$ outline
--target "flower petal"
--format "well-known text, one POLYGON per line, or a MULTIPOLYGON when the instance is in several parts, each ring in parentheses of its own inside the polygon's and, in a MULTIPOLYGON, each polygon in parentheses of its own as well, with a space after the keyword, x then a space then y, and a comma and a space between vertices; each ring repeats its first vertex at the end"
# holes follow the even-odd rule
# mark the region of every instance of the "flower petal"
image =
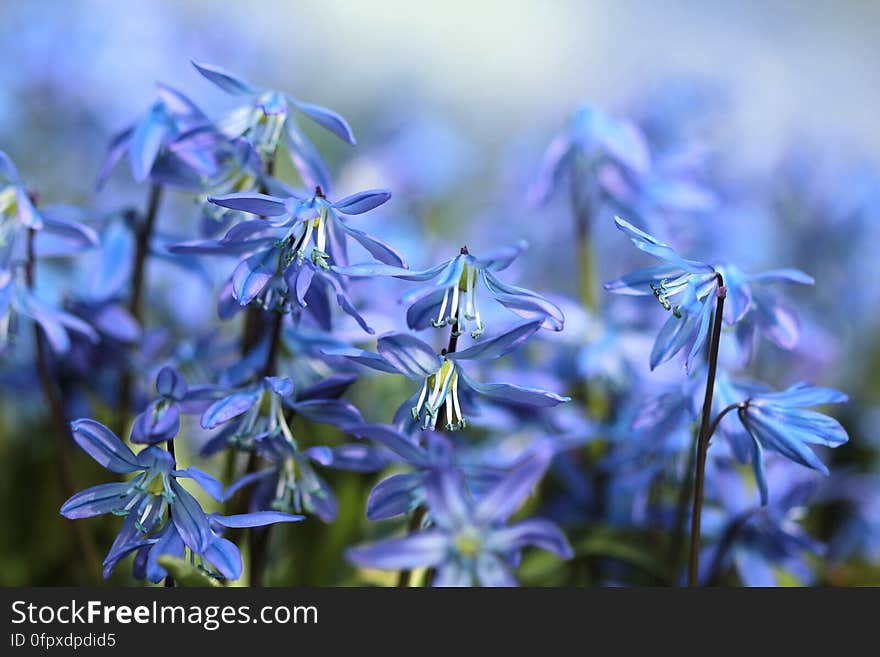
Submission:
POLYGON ((441 532, 429 530, 398 539, 392 539, 361 547, 349 548, 346 552, 347 559, 358 566, 386 570, 410 569, 426 566, 437 566, 444 561, 448 547, 448 538, 441 532))
POLYGON ((95 420, 87 419, 79 419, 70 423, 74 439, 79 446, 97 462, 109 470, 118 473, 129 473, 142 469, 134 453, 108 428, 95 420))

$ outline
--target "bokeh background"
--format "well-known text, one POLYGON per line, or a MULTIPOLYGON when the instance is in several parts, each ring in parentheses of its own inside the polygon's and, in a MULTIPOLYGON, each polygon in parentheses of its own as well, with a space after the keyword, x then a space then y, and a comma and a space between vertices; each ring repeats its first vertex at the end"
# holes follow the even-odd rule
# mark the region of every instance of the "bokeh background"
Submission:
MULTIPOLYGON (((799 371, 853 395, 845 420, 853 442, 834 456, 849 472, 874 473, 880 396, 880 341, 877 337, 880 294, 878 191, 880 76, 880 3, 863 2, 511 1, 406 2, 402 0, 217 2, 190 0, 133 2, 6 0, 0 4, 0 143, 45 200, 79 203, 97 216, 123 204, 142 205, 144 192, 119 173, 97 197, 92 189, 110 137, 149 106, 156 80, 183 90, 213 116, 235 104, 195 73, 190 57, 224 66, 256 84, 288 90, 299 98, 332 107, 348 118, 360 142, 354 151, 328 140, 319 142, 345 191, 386 185, 396 192, 389 209, 396 222, 369 228, 407 252, 423 253, 413 264, 428 265, 434 249, 468 236, 490 246, 525 236, 552 266, 525 262, 517 273, 533 287, 561 296, 574 294, 573 262, 566 246, 571 227, 564 202, 539 210, 529 206, 526 193, 548 142, 579 104, 589 103, 644 123, 661 115, 685 135, 698 135, 710 150, 710 168, 725 209, 698 221, 723 222, 714 250, 723 252, 726 239, 748 267, 799 266, 817 277, 807 314, 808 347, 774 375, 783 384, 797 380, 799 371)), ((64 521, 58 516, 51 450, 38 397, 27 388, 26 364, 4 356, 0 408, 0 584, 76 584, 64 521)), ((322 547, 305 575, 289 576, 287 583, 351 583, 352 572, 334 565, 340 549, 362 535, 361 490, 341 476, 342 492, 352 503, 333 527, 308 539, 322 547)), ((820 583, 880 583, 880 505, 875 487, 865 509, 864 546, 824 569, 820 583)), ((201 283, 181 279, 178 270, 158 268, 151 283, 157 290, 206 299, 201 283)), ((172 309, 183 329, 214 321, 213 301, 172 309)), ((186 235, 188 199, 180 198, 160 220, 165 232, 186 235)), ((825 540, 851 516, 837 507, 822 518, 825 540)), ((95 484, 102 475, 82 458, 80 477, 95 484)), ((93 522, 104 545, 113 539, 112 523, 93 522)), ((609 263, 606 279, 624 273, 609 263)))

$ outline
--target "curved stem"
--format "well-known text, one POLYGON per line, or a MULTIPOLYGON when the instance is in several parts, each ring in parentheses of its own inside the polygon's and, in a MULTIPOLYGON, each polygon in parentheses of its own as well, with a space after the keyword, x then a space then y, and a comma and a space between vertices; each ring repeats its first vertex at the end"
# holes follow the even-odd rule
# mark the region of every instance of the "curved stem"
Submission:
MULTIPOLYGON (((65 498, 72 496, 78 489, 76 483, 70 448, 74 441, 69 424, 66 419, 62 398, 51 370, 46 342, 39 324, 34 322, 33 327, 38 375, 54 429, 53 436, 55 440, 60 479, 65 498)), ((101 582, 101 562, 91 535, 83 523, 73 522, 71 526, 83 556, 87 572, 92 582, 96 584, 101 582)), ((33 291, 35 284, 35 230, 31 228, 28 232, 25 272, 26 283, 29 290, 33 291)))
POLYGON ((691 523, 690 550, 688 572, 688 586, 693 587, 698 585, 701 518, 705 477, 705 468, 710 436, 710 419, 723 317, 723 307, 727 291, 721 274, 716 274, 718 282, 716 290, 717 301, 709 351, 708 372, 696 453, 696 465, 691 523))
POLYGON ((749 404, 749 400, 729 405, 720 411, 716 416, 708 430, 708 435, 710 439, 713 436, 720 422, 727 414, 733 410, 739 410, 747 408, 749 404))

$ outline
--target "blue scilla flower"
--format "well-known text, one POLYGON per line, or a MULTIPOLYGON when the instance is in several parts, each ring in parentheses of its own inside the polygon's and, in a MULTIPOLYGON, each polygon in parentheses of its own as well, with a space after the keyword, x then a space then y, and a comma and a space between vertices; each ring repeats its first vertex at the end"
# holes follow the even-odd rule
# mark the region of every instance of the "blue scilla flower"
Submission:
POLYGON ((375 472, 387 465, 387 460, 380 451, 368 445, 352 443, 335 447, 321 446, 301 448, 286 424, 279 424, 277 430, 258 434, 254 442, 258 454, 269 463, 269 467, 245 475, 226 490, 227 499, 246 486, 257 485, 249 503, 253 509, 272 509, 288 512, 305 512, 315 514, 324 522, 334 522, 338 512, 338 504, 335 494, 330 486, 316 471, 315 466, 355 472, 375 472))
POLYGON ((235 580, 241 576, 243 569, 241 553, 235 544, 222 536, 226 528, 260 527, 281 522, 295 522, 303 520, 303 516, 271 511, 229 515, 207 514, 210 530, 210 540, 201 550, 194 550, 186 544, 173 521, 168 519, 160 529, 146 535, 137 527, 135 516, 129 515, 124 522, 104 562, 104 576, 108 578, 123 557, 135 553, 133 572, 135 577, 157 583, 167 577, 168 573, 159 562, 159 557, 165 555, 184 559, 189 552, 189 562, 207 575, 218 579, 235 580))
POLYGON ((14 323, 19 318, 25 318, 39 325, 50 346, 56 354, 66 354, 71 346, 70 331, 81 335, 93 343, 98 342, 99 336, 92 326, 78 317, 42 300, 30 290, 21 269, 12 270, 0 268, 0 351, 3 351, 12 340, 14 323))
MULTIPOLYGON (((243 570, 241 552, 233 542, 223 537, 226 528, 246 528, 261 527, 282 522, 296 522, 304 520, 304 516, 274 511, 259 511, 249 513, 229 515, 213 514, 208 515, 212 539, 200 553, 189 548, 190 561, 202 571, 214 578, 232 581, 240 577, 243 570)), ((128 552, 137 550, 134 572, 135 576, 157 584, 169 575, 157 560, 164 555, 182 558, 186 556, 188 547, 173 522, 167 522, 164 527, 148 539, 135 540, 128 543, 120 543, 117 553, 112 553, 116 561, 128 552)))
POLYGON ((560 528, 547 520, 532 518, 507 526, 506 522, 519 507, 542 477, 550 458, 549 453, 538 454, 512 470, 477 500, 473 499, 460 473, 452 469, 443 469, 431 472, 426 478, 425 487, 430 527, 419 533, 366 546, 351 548, 347 551, 347 558, 360 567, 393 570, 427 567, 436 568, 435 586, 516 586, 516 580, 511 570, 518 564, 522 548, 533 546, 549 551, 562 558, 569 558, 574 554, 560 528))
POLYGON ((131 442, 138 444, 153 444, 171 439, 176 436, 180 428, 180 403, 186 396, 188 389, 185 379, 173 367, 165 366, 158 373, 156 380, 156 389, 160 397, 150 403, 145 410, 136 417, 132 427, 131 442))
POLYGON ((555 137, 547 149, 537 181, 530 191, 533 201, 540 203, 546 202, 566 179, 575 178, 575 206, 595 202, 603 176, 597 175, 600 167, 607 166, 623 169, 631 174, 643 174, 650 168, 650 156, 647 144, 640 130, 631 122, 612 117, 596 107, 584 106, 577 110, 562 133, 555 137))
POLYGON ((712 584, 732 566, 745 586, 777 586, 784 582, 783 576, 793 577, 802 585, 812 584, 815 578, 811 561, 825 554, 825 546, 807 533, 801 523, 809 505, 814 501, 817 489, 815 473, 795 467, 788 461, 778 457, 767 462, 766 477, 775 491, 772 503, 755 505, 753 485, 734 462, 720 458, 712 462, 711 491, 720 506, 707 508, 705 529, 712 542, 702 551, 700 581, 705 585, 712 584))
POLYGON ((162 525, 167 513, 186 546, 197 552, 206 549, 213 539, 207 516, 195 498, 179 483, 178 478, 193 478, 210 496, 222 501, 223 485, 210 475, 194 467, 178 470, 174 459, 167 451, 152 445, 135 454, 107 427, 92 419, 81 419, 70 423, 74 438, 78 445, 100 464, 114 473, 135 475, 129 481, 98 485, 75 494, 62 505, 60 513, 71 520, 109 513, 128 517, 134 528, 144 537, 162 525))
POLYGON ((379 371, 400 374, 421 383, 419 390, 401 406, 401 411, 410 408, 412 419, 420 422, 422 429, 435 429, 441 409, 445 409, 445 429, 452 430, 464 428, 467 423, 465 412, 472 403, 471 396, 475 395, 494 400, 531 407, 553 406, 570 400, 555 393, 534 387, 503 383, 480 383, 469 376, 458 362, 465 360, 491 360, 502 356, 520 346, 541 327, 543 320, 539 319, 519 324, 496 336, 482 340, 464 350, 448 353, 444 350, 439 354, 431 346, 412 335, 392 332, 380 336, 377 342, 377 353, 352 348, 323 350, 329 356, 340 356, 379 371))
POLYGON ((320 313, 326 306, 318 296, 335 297, 337 304, 367 331, 372 331, 349 300, 342 277, 330 270, 330 264, 347 262, 346 238, 350 236, 380 261, 397 266, 405 266, 405 261, 393 248, 342 221, 338 214, 361 214, 382 205, 391 197, 386 190, 367 190, 331 203, 319 188, 311 198, 293 196, 281 198, 258 193, 239 193, 210 199, 219 206, 264 217, 236 224, 220 240, 200 240, 173 245, 169 249, 175 253, 194 253, 220 255, 247 255, 237 266, 225 291, 221 295, 221 316, 228 317, 233 313, 229 299, 243 307, 257 300, 263 307, 285 310, 294 299, 298 305, 320 313))
POLYGON ((758 333, 784 350, 793 350, 798 343, 800 335, 800 321, 797 313, 778 292, 766 285, 783 282, 805 285, 813 285, 815 281, 812 277, 797 269, 781 269, 752 274, 747 274, 734 265, 726 264, 718 268, 723 275, 728 292, 724 321, 729 325, 737 323, 736 336, 740 348, 747 360, 751 354, 758 333))
POLYGON ((497 250, 479 258, 471 255, 466 247, 454 258, 427 270, 415 271, 382 263, 368 263, 333 268, 338 274, 353 277, 391 276, 402 280, 425 282, 403 296, 401 302, 408 304, 407 323, 411 329, 418 330, 431 326, 436 327, 455 325, 461 334, 472 321, 471 337, 478 338, 486 329, 477 299, 478 281, 482 284, 487 293, 498 302, 515 313, 527 319, 542 317, 544 327, 561 332, 564 322, 562 310, 533 291, 504 283, 494 273, 506 269, 528 245, 520 240, 514 246, 497 250))
POLYGON ((733 265, 712 265, 683 258, 671 247, 639 229, 619 217, 615 217, 616 226, 628 236, 636 247, 660 260, 663 264, 638 270, 605 284, 605 289, 616 294, 640 296, 653 295, 664 309, 673 313, 658 333, 650 358, 651 369, 671 358, 680 351, 688 347, 685 364, 687 371, 704 345, 707 337, 716 295, 725 294, 730 301, 726 304, 724 320, 730 325, 740 322, 751 312, 757 317, 755 325, 764 327, 771 335, 792 328, 779 326, 786 324, 788 315, 775 309, 774 301, 776 297, 768 295, 761 287, 764 283, 782 281, 811 284, 813 279, 799 270, 775 270, 749 276, 733 265))
MULTIPOLYGON (((365 190, 335 201, 329 200, 319 186, 311 197, 291 195, 284 198, 257 193, 245 192, 208 198, 216 205, 263 217, 236 228, 239 232, 238 239, 251 238, 262 233, 258 226, 275 229, 277 241, 287 241, 290 248, 289 258, 301 261, 307 258, 323 269, 328 269, 331 264, 347 265, 346 238, 354 239, 374 257, 385 264, 405 266, 404 258, 388 245, 348 225, 339 215, 360 215, 379 207, 391 199, 391 192, 383 189, 365 190)), ((227 241, 233 238, 227 234, 227 241)))
POLYGON ((349 125, 339 114, 327 108, 300 101, 284 93, 272 90, 259 90, 230 73, 218 67, 193 61, 193 64, 200 74, 227 93, 248 98, 248 104, 234 111, 227 117, 217 122, 217 128, 229 138, 244 137, 254 146, 263 158, 273 158, 279 145, 284 141, 293 164, 306 184, 312 187, 319 186, 330 191, 330 178, 327 168, 316 147, 301 129, 293 111, 297 111, 349 144, 354 145, 356 141, 349 125))
POLYGON ((43 219, 34 204, 27 189, 21 179, 17 169, 12 160, 5 152, 0 151, 0 247, 9 242, 9 234, 13 228, 13 224, 29 229, 40 230, 44 224, 43 219))
POLYGON ((486 467, 478 463, 464 464, 458 462, 459 452, 448 438, 439 433, 431 431, 424 432, 424 445, 389 426, 377 424, 364 424, 348 428, 353 435, 376 442, 384 448, 397 460, 413 468, 413 471, 396 473, 381 480, 371 491, 367 501, 367 518, 374 521, 392 518, 412 511, 426 502, 425 481, 431 472, 438 469, 451 468, 459 469, 465 477, 470 488, 477 491, 482 491, 499 480, 503 474, 502 469, 486 467))
POLYGON ((764 467, 764 449, 770 450, 806 467, 828 474, 828 468, 807 445, 815 444, 836 448, 848 441, 847 432, 838 421, 827 415, 809 409, 809 407, 847 402, 849 397, 837 390, 800 383, 779 392, 772 392, 768 388, 745 383, 739 384, 729 383, 719 387, 721 403, 730 402, 723 412, 737 411, 737 420, 721 416, 718 427, 732 442, 735 452, 743 461, 747 453, 751 461, 763 505, 768 501, 768 485, 764 467))
POLYGON ((26 187, 12 159, 0 149, 0 270, 10 269, 13 263, 26 260, 29 256, 27 252, 28 231, 36 231, 33 247, 35 257, 50 257, 75 254, 93 247, 99 242, 95 231, 81 221, 82 212, 69 206, 61 205, 49 205, 41 211, 37 209, 33 195, 26 187))
POLYGON ((215 150, 211 148, 171 148, 178 138, 192 130, 210 127, 210 121, 198 107, 182 93, 164 84, 158 84, 157 89, 157 99, 139 119, 112 138, 107 157, 99 173, 97 183, 99 188, 103 185, 118 162, 127 154, 132 176, 137 183, 150 179, 153 183, 191 188, 200 188, 206 176, 214 175, 219 167, 215 150))
POLYGON ((208 430, 224 427, 220 433, 205 445, 202 451, 204 455, 210 455, 230 444, 245 449, 253 448, 259 437, 291 433, 284 409, 290 410, 314 422, 329 424, 342 428, 363 422, 360 412, 352 405, 338 397, 352 379, 348 377, 333 377, 303 390, 297 396, 293 382, 290 378, 268 376, 254 384, 232 389, 217 387, 215 391, 219 397, 205 409, 201 417, 201 426, 208 430))

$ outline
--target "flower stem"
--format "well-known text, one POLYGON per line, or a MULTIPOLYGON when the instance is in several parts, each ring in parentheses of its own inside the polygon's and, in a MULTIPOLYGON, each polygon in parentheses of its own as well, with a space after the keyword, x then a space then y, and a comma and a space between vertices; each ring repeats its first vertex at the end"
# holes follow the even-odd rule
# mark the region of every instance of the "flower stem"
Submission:
POLYGON ((574 216, 576 260, 578 271, 578 295, 582 305, 592 312, 598 311, 598 303, 596 287, 595 262, 594 252, 591 242, 591 206, 582 187, 583 181, 580 176, 572 175, 570 191, 572 212, 574 216))
MULTIPOLYGON (((272 525, 262 528, 251 528, 248 533, 250 560, 250 586, 262 586, 265 573, 270 530, 272 525)), ((277 359, 281 342, 283 323, 285 313, 278 311, 273 313, 267 356, 262 372, 262 376, 270 376, 275 373, 277 359)), ((247 469, 248 473, 256 472, 258 463, 258 454, 255 448, 249 455, 247 469)))
MULTIPOLYGON (((69 424, 66 419, 61 394, 52 375, 46 343, 39 324, 34 322, 33 328, 36 351, 38 375, 54 429, 53 434, 56 444, 59 473, 65 499, 73 495, 79 489, 76 484, 73 464, 70 449, 74 441, 69 424)), ((95 584, 101 583, 101 563, 92 537, 83 523, 67 523, 71 527, 84 559, 87 573, 91 581, 95 584)), ((27 286, 32 292, 35 286, 35 229, 30 229, 28 233, 25 275, 27 286)))
MULTIPOLYGON (((412 534, 419 531, 422 522, 426 513, 426 508, 423 506, 419 506, 413 511, 408 524, 408 534, 412 534)), ((397 586, 399 588, 406 588, 410 586, 411 575, 412 571, 407 569, 399 571, 397 586)))
MULTIPOLYGON (((723 320, 723 307, 727 291, 721 274, 716 274, 718 283, 716 290, 716 307, 709 349, 708 372, 696 452, 696 464, 690 538, 690 551, 688 569, 688 586, 693 587, 698 586, 700 540, 701 536, 701 519, 705 478, 705 468, 708 448, 711 435, 710 428, 711 412, 719 349, 720 338, 723 320)), ((718 424, 712 424, 713 429, 718 424)))
MULTIPOLYGON (((150 188, 146 210, 137 228, 134 259, 131 283, 131 291, 128 303, 128 309, 134 319, 143 327, 143 302, 146 278, 146 267, 150 245, 156 222, 163 189, 161 185, 154 183, 150 188)), ((126 366, 121 377, 117 410, 117 434, 121 435, 125 433, 131 403, 132 391, 134 380, 130 368, 126 366)))

